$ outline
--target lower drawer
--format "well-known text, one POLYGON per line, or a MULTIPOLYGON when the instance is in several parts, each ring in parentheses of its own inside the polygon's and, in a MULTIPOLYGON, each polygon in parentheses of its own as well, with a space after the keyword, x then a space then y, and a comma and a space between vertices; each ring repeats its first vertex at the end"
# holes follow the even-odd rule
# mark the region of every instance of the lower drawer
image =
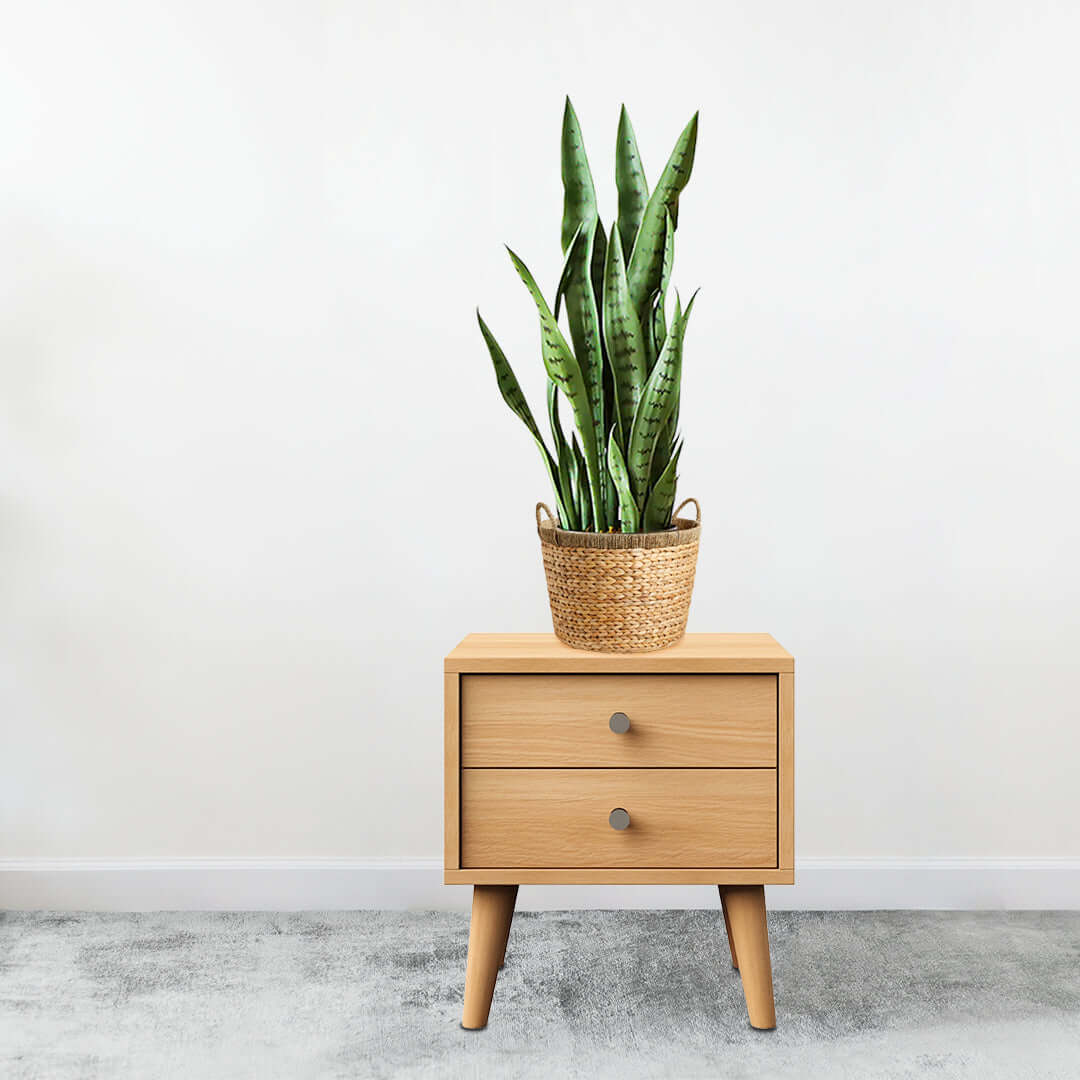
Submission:
POLYGON ((461 867, 466 868, 764 868, 777 866, 777 770, 773 769, 465 769, 461 773, 461 867), (629 813, 629 826, 619 831, 611 826, 608 815, 618 807, 629 813))

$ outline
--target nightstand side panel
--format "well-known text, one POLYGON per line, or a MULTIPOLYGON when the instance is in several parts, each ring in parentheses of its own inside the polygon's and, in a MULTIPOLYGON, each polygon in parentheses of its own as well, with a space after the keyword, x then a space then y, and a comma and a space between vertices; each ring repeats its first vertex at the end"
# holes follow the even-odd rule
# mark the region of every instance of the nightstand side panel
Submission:
POLYGON ((445 673, 444 678, 444 870, 460 870, 460 679, 457 673, 445 673))
POLYGON ((779 675, 778 698, 778 778, 779 868, 794 871, 794 673, 783 673, 779 675))

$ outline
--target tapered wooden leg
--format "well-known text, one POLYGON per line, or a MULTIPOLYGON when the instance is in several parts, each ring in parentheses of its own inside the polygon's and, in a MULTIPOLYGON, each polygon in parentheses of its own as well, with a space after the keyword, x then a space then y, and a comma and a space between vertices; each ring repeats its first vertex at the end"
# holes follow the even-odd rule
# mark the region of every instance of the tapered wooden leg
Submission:
POLYGON ((474 885, 472 911, 466 971, 462 1028, 478 1029, 486 1026, 498 971, 505 952, 518 889, 518 885, 474 885))
POLYGON ((737 955, 751 1027, 771 1030, 776 1024, 765 904, 764 887, 760 885, 745 886, 721 886, 732 942, 733 954, 737 955))
POLYGON ((724 886, 718 886, 719 890, 726 931, 731 957, 732 967, 738 971, 738 962, 736 949, 731 926, 727 903, 724 893, 724 886))

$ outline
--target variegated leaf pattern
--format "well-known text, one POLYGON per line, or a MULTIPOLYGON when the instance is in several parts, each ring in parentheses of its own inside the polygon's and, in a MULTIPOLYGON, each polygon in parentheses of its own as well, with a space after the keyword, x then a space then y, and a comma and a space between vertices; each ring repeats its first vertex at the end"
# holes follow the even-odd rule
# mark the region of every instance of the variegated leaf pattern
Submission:
POLYGON ((609 471, 618 494, 619 527, 624 534, 639 531, 640 517, 637 503, 633 494, 625 460, 614 430, 612 430, 608 444, 608 459, 609 471))
POLYGON ((553 311, 554 319, 558 320, 562 301, 572 270, 571 258, 574 254, 574 246, 584 225, 580 224, 575 232, 570 246, 567 250, 554 296, 553 311))
MULTIPOLYGON (((564 206, 562 226, 562 243, 567 255, 567 272, 563 294, 573 347, 584 381, 593 422, 592 442, 597 449, 598 466, 599 502, 595 508, 600 526, 614 514, 606 478, 604 394, 603 387, 603 348, 599 310, 593 283, 593 267, 598 240, 602 241, 603 231, 599 224, 594 183, 588 162, 579 121, 568 97, 564 109, 561 144, 561 171, 564 190, 564 206)), ((583 447, 587 451, 589 445, 583 434, 583 447)))
POLYGON ((652 460, 657 440, 670 415, 674 399, 674 386, 679 377, 679 351, 677 345, 677 333, 672 332, 666 340, 659 357, 647 382, 635 413, 628 444, 627 465, 635 497, 641 502, 645 500, 651 473, 652 460))
POLYGON ((620 236, 618 231, 613 231, 608 249, 603 291, 604 331, 607 347, 607 353, 614 377, 617 414, 615 418, 621 442, 629 434, 637 405, 647 377, 647 358, 640 326, 630 303, 620 236))
MULTIPOLYGON (((678 422, 679 403, 681 390, 681 374, 674 391, 674 405, 670 416, 662 429, 657 441, 650 470, 650 484, 655 484, 669 462, 678 422)), ((657 306, 653 311, 654 324, 659 332, 659 324, 662 318, 662 298, 658 297, 657 306)), ((674 317, 676 324, 681 320, 682 316, 680 297, 676 291, 676 297, 674 317)), ((660 339, 661 341, 666 337, 666 332, 660 339)))
POLYGON ((543 439, 516 377, 502 349, 477 310, 477 319, 492 360, 500 392, 507 405, 520 418, 532 435, 541 454, 553 488, 560 518, 564 523, 568 518, 564 505, 557 465, 543 439))
POLYGON ((629 260, 648 200, 648 187, 634 131, 624 104, 620 112, 616 146, 615 169, 618 203, 617 230, 620 236, 625 261, 629 260))
MULTIPOLYGON (((598 336, 601 354, 601 383, 602 417, 605 425, 610 425, 613 414, 612 402, 613 384, 608 364, 603 332, 604 316, 602 305, 603 275, 608 239, 602 222, 598 216, 596 220, 591 263, 591 281, 593 299, 598 319, 598 336)), ((606 506, 607 526, 614 528, 617 524, 617 500, 611 478, 607 476, 604 489, 606 506)), ((606 477, 607 473, 606 457, 601 448, 601 465, 606 477)))
POLYGON ((674 429, 673 423, 674 415, 674 409, 661 429, 654 448, 650 469, 649 482, 650 487, 655 484, 670 461, 673 443, 672 433, 674 429))
POLYGON ((676 395, 676 401, 671 414, 662 429, 656 445, 650 470, 650 485, 655 484, 670 461, 677 425, 678 398, 676 395))
POLYGON ((533 298, 540 318, 542 355, 548 375, 568 398, 581 439, 592 507, 597 518, 601 513, 601 480, 598 449, 589 397, 578 361, 563 336, 529 269, 514 252, 507 248, 514 266, 533 298))
POLYGON ((681 346, 686 323, 693 305, 693 298, 683 314, 679 311, 661 350, 660 355, 647 382, 636 410, 630 436, 626 461, 635 497, 643 504, 646 497, 651 474, 652 460, 658 439, 674 408, 677 389, 681 375, 681 346))
POLYGON ((565 101, 561 142, 561 168, 564 191, 564 207, 562 225, 562 251, 568 251, 579 224, 585 223, 591 233, 591 224, 597 216, 595 187, 586 154, 583 137, 575 111, 568 96, 565 101))
POLYGON ((579 520, 576 495, 573 490, 571 471, 573 456, 563 430, 559 413, 559 392, 555 383, 549 379, 547 383, 547 402, 549 422, 553 439, 560 486, 563 497, 563 506, 568 520, 565 527, 572 529, 579 529, 579 520))
POLYGON ((687 321, 697 295, 697 290, 691 297, 690 303, 684 315, 681 306, 681 300, 676 290, 676 299, 674 317, 680 326, 680 338, 679 342, 680 354, 680 378, 675 388, 674 404, 665 433, 668 450, 673 445, 679 422, 681 399, 681 367, 685 346, 685 334, 687 321))
POLYGON ((652 307, 650 316, 653 341, 657 342, 657 347, 661 346, 667 335, 667 329, 663 295, 659 293, 652 307))
POLYGON ((659 293, 662 301, 666 295, 670 284, 673 267, 674 255, 675 224, 671 212, 666 212, 665 216, 664 245, 661 264, 661 271, 659 287, 659 293))
POLYGON ((670 283, 674 258, 674 241, 675 227, 670 214, 665 216, 665 241, 661 269, 659 290, 652 303, 653 335, 659 349, 667 334, 666 313, 666 296, 670 283))
POLYGON ((631 253, 627 275, 632 302, 639 319, 643 319, 651 297, 659 290, 666 240, 666 222, 669 214, 673 226, 677 226, 678 200, 690 177, 695 153, 699 114, 695 113, 681 134, 657 185, 650 197, 631 253))
POLYGON ((655 365, 664 337, 657 340, 655 321, 650 311, 649 315, 641 325, 641 331, 646 359, 646 372, 650 373, 655 365))
POLYGON ((671 523, 671 515, 674 504, 677 482, 677 464, 681 449, 681 444, 675 447, 665 468, 653 486, 648 496, 642 517, 643 531, 657 531, 667 528, 671 523))
MULTIPOLYGON (((600 324, 591 278, 591 255, 596 226, 594 222, 591 232, 579 231, 568 258, 570 268, 565 291, 565 307, 574 351, 586 389, 593 431, 592 438, 601 455, 606 441, 603 402, 603 361, 600 339, 600 324)), ((601 507, 601 522, 608 517, 607 502, 603 495, 603 474, 606 470, 606 462, 600 458, 601 507)), ((582 435, 583 448, 587 451, 589 445, 582 435)))
POLYGON ((501 347, 477 311, 477 316, 504 400, 527 428, 542 456, 554 490, 559 522, 565 529, 645 531, 666 528, 671 517, 682 440, 676 438, 685 328, 694 300, 682 312, 676 291, 673 322, 667 323, 665 299, 671 283, 679 198, 690 176, 696 144, 697 114, 686 127, 650 196, 635 137, 625 106, 621 111, 616 149, 618 216, 607 235, 597 212, 596 193, 576 113, 568 98, 563 115, 561 154, 564 194, 561 242, 565 257, 551 309, 523 261, 510 250, 511 261, 533 298, 540 320, 542 356, 548 377, 547 402, 554 452, 548 447, 501 347), (564 430, 559 413, 561 395, 570 402, 574 424, 564 430), (565 338, 558 324, 564 306, 569 329, 565 338))

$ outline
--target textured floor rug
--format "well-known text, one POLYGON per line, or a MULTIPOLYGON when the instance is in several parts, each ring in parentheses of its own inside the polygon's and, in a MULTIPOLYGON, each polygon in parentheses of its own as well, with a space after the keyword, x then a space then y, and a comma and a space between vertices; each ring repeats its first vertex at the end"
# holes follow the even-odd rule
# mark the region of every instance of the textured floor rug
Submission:
POLYGON ((459 1027, 468 917, 443 913, 219 914, 0 914, 0 1074, 7 1080, 89 1078, 525 1077, 936 1078, 1075 1080, 1080 1076, 1080 913, 776 913, 769 918, 779 1028, 757 1033, 747 1023, 738 974, 730 967, 721 913, 713 911, 525 913, 517 915, 487 1030, 468 1033, 459 1027))

